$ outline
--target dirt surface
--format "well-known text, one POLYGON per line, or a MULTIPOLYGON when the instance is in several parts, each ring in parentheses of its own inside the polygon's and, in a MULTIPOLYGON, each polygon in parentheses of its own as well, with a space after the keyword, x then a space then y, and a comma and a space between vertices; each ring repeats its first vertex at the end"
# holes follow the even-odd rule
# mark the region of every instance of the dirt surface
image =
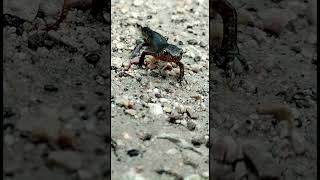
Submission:
MULTIPOLYGON (((46 23, 43 18, 37 17, 31 22, 12 21, 3 28, 3 38, 4 42, 3 51, 3 94, 3 104, 4 108, 3 115, 4 145, 3 175, 4 179, 101 179, 106 179, 110 174, 110 164, 108 159, 110 152, 110 130, 107 126, 110 113, 108 106, 110 95, 108 87, 110 80, 110 70, 108 66, 110 62, 110 26, 101 23, 91 16, 88 11, 71 10, 65 21, 61 23, 57 31, 50 31, 48 35, 44 31, 31 29, 36 23, 41 30, 46 23), (86 53, 96 54, 87 58, 86 53), (41 37, 48 37, 44 41, 41 37)), ((111 14, 105 13, 106 18, 111 14)))
MULTIPOLYGON (((112 13, 112 29, 111 33, 112 41, 112 70, 111 75, 112 83, 111 87, 112 97, 112 138, 116 145, 112 154, 112 179, 174 179, 178 177, 208 177, 208 170, 209 150, 206 146, 209 133, 209 70, 208 51, 209 26, 208 1, 145 1, 140 0, 128 1, 114 0, 111 5, 112 13), (181 61, 185 64, 185 80, 180 85, 177 79, 179 75, 179 68, 172 64, 173 71, 163 71, 164 63, 159 62, 157 67, 153 69, 147 68, 140 68, 134 64, 125 74, 123 71, 130 61, 129 57, 136 44, 141 37, 137 23, 150 28, 169 38, 168 42, 181 47, 185 52, 181 61)), ((155 60, 148 56, 145 60, 151 64, 155 60)))
MULTIPOLYGON (((255 145, 260 147, 259 151, 274 160, 273 165, 267 167, 263 161, 255 163, 255 157, 246 157, 252 161, 257 172, 249 174, 247 169, 224 171, 225 175, 234 173, 235 177, 258 179, 262 177, 259 167, 263 167, 281 179, 317 179, 317 114, 317 67, 316 45, 317 41, 316 26, 316 1, 292 1, 288 0, 276 1, 241 1, 230 0, 238 12, 238 45, 241 53, 247 60, 250 65, 251 69, 248 73, 243 72, 240 65, 235 65, 236 72, 241 73, 233 81, 228 83, 222 75, 222 71, 216 68, 214 64, 210 65, 210 142, 215 145, 220 136, 230 136, 240 145, 250 141, 255 145), (285 137, 289 120, 293 122, 294 135, 290 138, 285 137), (261 108, 270 109, 274 108, 277 114, 274 118, 271 112, 264 115, 259 113, 261 108), (279 104, 287 106, 285 110, 278 108, 279 104), (285 114, 291 110, 290 117, 285 114)), ((216 16, 210 23, 212 42, 217 45, 222 35, 222 26, 220 17, 216 16)), ((210 175, 224 174, 218 168, 216 160, 212 159, 210 163, 210 175)), ((210 152, 210 156, 219 159, 217 151, 213 146, 210 152)), ((233 140, 222 140, 227 143, 233 140)), ((252 156, 259 157, 258 153, 252 156)))
MULTIPOLYGON (((209 4, 206 0, 168 1, 112 0, 112 39, 110 39, 110 26, 100 23, 90 15, 89 11, 71 10, 56 32, 51 30, 47 35, 39 30, 47 23, 54 22, 56 18, 46 17, 59 11, 49 4, 40 7, 25 0, 23 7, 32 6, 26 13, 21 6, 18 14, 34 21, 28 22, 11 20, 3 29, 3 98, 3 121, 4 179, 106 179, 112 173, 112 179, 209 179, 209 170, 212 177, 223 179, 259 179, 276 178, 289 180, 317 179, 317 78, 317 67, 316 0, 280 0, 276 1, 230 0, 238 12, 238 45, 241 53, 247 60, 251 68, 248 73, 242 71, 242 67, 235 63, 235 71, 238 75, 230 83, 222 76, 222 72, 210 62, 210 107, 209 102, 209 27, 212 44, 218 46, 222 36, 222 19, 217 16, 209 22, 209 4), (154 69, 138 68, 135 64, 126 74, 121 71, 128 65, 130 53, 140 36, 136 23, 145 25, 169 38, 169 42, 183 48, 185 52, 182 61, 185 65, 185 82, 178 84, 179 68, 173 65, 173 71, 162 71, 164 63, 158 63, 154 69), (230 148, 244 151, 240 160, 231 156, 237 153, 230 148), (107 126, 110 110, 112 119, 112 136, 107 126), (292 134, 288 136, 290 121, 293 125, 292 134), (48 9, 47 13, 37 13, 38 9, 48 9), (111 72, 108 67, 110 63, 110 49, 112 53, 111 72), (210 132, 210 171, 209 166, 209 128, 210 132), (108 107, 111 87, 111 111, 108 107), (111 172, 108 157, 111 152, 111 172), (113 148, 109 149, 111 139, 113 148), (210 110, 210 128, 209 123, 209 106, 210 110)), ((147 56, 146 60, 152 68, 153 59, 147 56)), ((29 1, 35 3, 46 1, 29 1)))

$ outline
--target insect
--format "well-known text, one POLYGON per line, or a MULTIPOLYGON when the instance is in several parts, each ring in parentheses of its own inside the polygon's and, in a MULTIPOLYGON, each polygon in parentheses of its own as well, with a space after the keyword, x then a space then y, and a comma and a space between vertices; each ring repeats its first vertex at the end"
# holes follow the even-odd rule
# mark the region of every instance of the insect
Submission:
POLYGON ((131 58, 133 58, 138 55, 140 51, 143 46, 147 46, 149 49, 142 52, 138 62, 133 62, 131 61, 127 69, 126 70, 130 69, 131 64, 138 64, 141 68, 143 64, 144 66, 144 60, 146 55, 149 55, 154 57, 162 61, 169 62, 173 62, 177 64, 179 66, 180 70, 180 74, 178 80, 180 82, 181 82, 184 76, 184 65, 181 61, 183 54, 183 50, 175 45, 167 43, 168 38, 163 36, 157 32, 156 32, 152 30, 148 27, 143 27, 139 25, 138 26, 141 30, 143 41, 136 46, 132 53, 131 58))

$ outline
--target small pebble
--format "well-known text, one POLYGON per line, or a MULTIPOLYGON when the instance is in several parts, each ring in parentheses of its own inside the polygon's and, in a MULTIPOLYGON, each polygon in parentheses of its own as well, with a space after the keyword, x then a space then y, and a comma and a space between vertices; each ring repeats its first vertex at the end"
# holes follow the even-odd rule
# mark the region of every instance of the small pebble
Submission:
POLYGON ((193 45, 197 45, 197 41, 194 39, 189 39, 191 40, 187 40, 188 44, 193 45))
POLYGON ((136 111, 133 109, 126 109, 125 112, 130 115, 135 116, 136 115, 136 111))
POLYGON ((196 137, 192 137, 191 142, 194 146, 200 146, 200 145, 205 143, 205 138, 201 136, 194 136, 196 137))
POLYGON ((197 119, 198 117, 193 109, 189 106, 186 107, 186 112, 188 116, 192 119, 197 119))
POLYGON ((202 178, 197 174, 193 174, 191 175, 190 175, 184 178, 186 180, 202 180, 202 178))
POLYGON ((169 102, 169 100, 165 98, 159 98, 159 102, 161 103, 165 103, 169 102))
POLYGON ((141 133, 139 133, 139 138, 144 141, 151 140, 152 136, 152 134, 151 133, 143 132, 141 133))
POLYGON ((98 54, 94 53, 86 53, 85 52, 84 57, 88 63, 94 65, 94 66, 99 62, 100 58, 100 56, 98 54))
POLYGON ((115 102, 116 102, 116 104, 122 107, 128 108, 129 109, 133 108, 133 103, 130 101, 129 100, 127 97, 120 97, 118 98, 117 98, 115 102))
POLYGON ((187 129, 191 131, 194 131, 196 128, 196 124, 195 123, 191 121, 187 121, 187 129))
POLYGON ((150 113, 154 115, 158 115, 163 114, 163 110, 161 104, 157 103, 150 103, 148 104, 150 109, 150 113))
POLYGON ((169 106, 171 105, 165 105, 163 108, 163 110, 167 113, 171 113, 172 111, 171 107, 169 106))
POLYGON ((95 81, 100 85, 105 85, 106 83, 103 77, 99 75, 95 76, 95 81))
POLYGON ((207 179, 208 177, 209 179, 209 173, 210 172, 206 171, 202 173, 201 172, 201 176, 207 179))
POLYGON ((169 155, 173 155, 179 153, 179 151, 175 148, 171 148, 173 149, 170 149, 165 153, 169 155))
POLYGON ((134 6, 139 6, 143 5, 143 2, 145 1, 139 0, 134 0, 133 3, 134 6))
POLYGON ((185 114, 186 110, 185 105, 184 107, 181 103, 179 106, 179 113, 183 114, 184 112, 185 114))
POLYGON ((124 139, 128 140, 132 140, 132 137, 129 133, 125 132, 122 134, 124 139))
POLYGON ((236 179, 240 179, 239 180, 244 178, 247 174, 247 171, 245 163, 242 161, 241 161, 237 163, 235 169, 235 175, 236 179))
POLYGON ((305 140, 297 131, 293 130, 292 133, 291 137, 291 141, 294 151, 297 155, 303 154, 306 150, 305 145, 306 147, 306 143, 305 140))
POLYGON ((136 149, 130 149, 132 150, 128 150, 127 153, 130 157, 134 157, 139 155, 140 153, 140 151, 136 149))
POLYGON ((84 46, 86 47, 88 51, 96 51, 100 49, 100 45, 98 44, 94 38, 88 37, 84 39, 83 42, 84 46))
POLYGON ((58 90, 58 89, 55 85, 49 84, 45 85, 44 86, 44 90, 50 92, 57 92, 58 90))
POLYGON ((197 64, 193 64, 192 66, 191 64, 191 70, 196 73, 198 73, 200 71, 201 67, 201 66, 197 64))

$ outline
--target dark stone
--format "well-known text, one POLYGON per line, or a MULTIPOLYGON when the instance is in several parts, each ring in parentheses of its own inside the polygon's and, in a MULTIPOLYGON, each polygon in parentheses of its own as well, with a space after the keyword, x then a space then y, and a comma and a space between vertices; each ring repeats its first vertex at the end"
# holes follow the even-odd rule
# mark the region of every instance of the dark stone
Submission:
POLYGON ((46 91, 53 92, 57 92, 58 90, 59 89, 55 86, 51 84, 46 84, 48 85, 44 85, 44 90, 46 91))
POLYGON ((88 63, 94 65, 94 66, 99 62, 100 58, 100 56, 98 54, 94 53, 86 53, 85 52, 84 57, 88 63))
POLYGON ((130 149, 132 150, 128 150, 127 154, 131 157, 138 156, 140 153, 140 151, 136 149, 130 149))

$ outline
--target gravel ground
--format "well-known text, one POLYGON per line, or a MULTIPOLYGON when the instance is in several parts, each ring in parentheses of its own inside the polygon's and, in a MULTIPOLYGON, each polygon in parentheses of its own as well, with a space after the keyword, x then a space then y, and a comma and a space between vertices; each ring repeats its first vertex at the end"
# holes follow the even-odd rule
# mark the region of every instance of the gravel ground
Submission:
MULTIPOLYGON (((145 2, 141 0, 128 1, 114 0, 111 5, 112 19, 111 37, 112 41, 112 70, 111 75, 112 83, 111 87, 112 97, 111 109, 112 117, 112 138, 116 145, 112 154, 112 179, 173 179, 177 176, 188 177, 200 176, 206 178, 208 174, 209 149, 206 145, 209 133, 209 79, 208 42, 209 32, 208 1, 149 1, 145 2), (179 68, 173 65, 173 71, 162 71, 163 63, 159 62, 156 69, 140 69, 134 65, 124 76, 123 71, 130 61, 129 57, 136 44, 136 40, 141 39, 140 30, 136 27, 137 23, 148 27, 169 38, 168 42, 177 45, 185 51, 182 61, 185 65, 185 78, 187 82, 178 83, 179 68), (171 172, 177 175, 165 175, 171 172)), ((151 63, 155 60, 146 58, 151 63)))
MULTIPOLYGON (((110 162, 108 158, 110 154, 110 131, 107 125, 111 109, 107 108, 110 95, 107 84, 110 80, 110 70, 108 66, 110 62, 110 27, 96 21, 88 11, 71 10, 66 18, 57 31, 51 31, 47 34, 39 30, 32 30, 33 25, 37 24, 40 30, 45 23, 43 18, 37 17, 34 21, 21 24, 17 21, 11 21, 16 26, 8 25, 3 28, 3 38, 4 42, 3 51, 3 91, 4 95, 3 104, 4 108, 3 117, 4 142, 3 151, 3 178, 8 180, 29 179, 106 179, 110 174, 110 162), (45 41, 40 37, 48 37, 45 41), (100 56, 98 60, 96 55, 100 56)), ((30 7, 36 1, 29 1, 30 7)), ((26 4, 25 9, 30 10, 26 4)))
MULTIPOLYGON (((210 153, 210 176, 225 179, 231 178, 258 179, 269 178, 290 180, 303 179, 317 179, 317 167, 316 163, 317 153, 317 67, 316 45, 317 41, 316 26, 316 1, 285 0, 279 1, 261 1, 229 0, 238 10, 238 45, 241 53, 247 60, 251 67, 249 73, 242 72, 240 66, 235 63, 236 71, 241 74, 228 84, 221 74, 221 70, 210 64, 210 142, 212 146, 210 153), (244 152, 244 161, 237 159, 237 147, 244 152), (227 164, 228 160, 232 162, 233 166, 227 164), (220 164, 221 160, 226 162, 220 164), (224 153, 228 154, 223 157, 224 153)), ((218 16, 210 21, 210 35, 212 39, 212 44, 217 45, 222 35, 222 27, 221 20, 218 16)))
MULTIPOLYGON (((112 23, 110 40, 110 26, 98 22, 90 16, 89 11, 71 10, 57 31, 50 31, 48 35, 32 28, 35 24, 38 30, 55 19, 49 16, 58 10, 50 3, 40 6, 44 12, 34 19, 39 7, 36 3, 47 2, 23 0, 17 14, 32 22, 11 21, 11 25, 5 24, 3 31, 3 94, 3 131, 4 179, 105 179, 112 173, 112 179, 208 179, 209 172, 214 179, 317 179, 317 173, 317 78, 317 35, 316 0, 289 0, 267 1, 229 0, 238 10, 238 39, 240 52, 247 59, 251 69, 248 73, 242 71, 241 66, 235 64, 235 70, 239 75, 229 83, 222 75, 222 71, 210 63, 210 128, 209 122, 209 34, 214 49, 221 42, 222 32, 221 18, 217 15, 209 22, 209 4, 206 0, 190 1, 132 1, 112 0, 112 23), (178 83, 179 68, 173 65, 173 71, 160 70, 166 64, 159 62, 156 69, 140 69, 134 65, 126 74, 121 71, 128 65, 130 53, 140 36, 136 23, 147 26, 169 38, 169 42, 184 49, 185 78, 187 82, 178 83), (107 127, 110 110, 112 118, 112 131, 107 127), (111 169, 107 158, 111 152, 111 169), (111 95, 111 110, 107 107, 111 95), (111 137, 113 149, 108 145, 111 137), (209 145, 211 149, 209 171, 209 145), (110 48, 112 59, 110 72, 110 48), (28 12, 22 9, 28 6, 28 12)), ((155 61, 148 56, 146 60, 151 64, 155 61)))

